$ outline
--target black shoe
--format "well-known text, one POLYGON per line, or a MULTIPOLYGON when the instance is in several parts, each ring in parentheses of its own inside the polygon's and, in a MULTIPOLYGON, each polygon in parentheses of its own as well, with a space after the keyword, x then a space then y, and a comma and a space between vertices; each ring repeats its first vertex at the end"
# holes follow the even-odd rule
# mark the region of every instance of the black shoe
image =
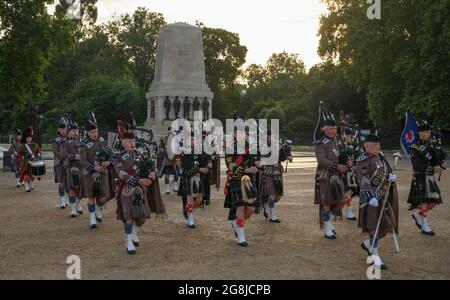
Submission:
POLYGON ((435 232, 433 231, 425 232, 427 231, 422 230, 422 234, 430 236, 435 236, 435 232))
POLYGON ((195 224, 191 225, 188 225, 189 228, 194 229, 195 228, 195 224))
POLYGON ((421 230, 422 229, 420 224, 417 220, 414 214, 413 213, 412 217, 415 222, 416 226, 421 230))
POLYGON ((276 223, 280 223, 282 222, 278 219, 275 220, 269 219, 269 222, 276 223))
POLYGON ((137 252, 134 250, 128 250, 127 248, 127 253, 131 255, 133 255, 137 252))
POLYGON ((137 247, 139 247, 140 243, 138 242, 132 241, 134 246, 137 247))
POLYGON ((25 191, 27 192, 31 192, 31 190, 29 189, 27 190, 25 191))
POLYGON ((59 209, 63 209, 67 208, 63 205, 59 207, 61 208, 59 209))
POLYGON ((93 224, 89 226, 91 227, 89 228, 93 229, 97 228, 97 225, 95 224, 93 224))
POLYGON ((19 184, 15 186, 18 187, 18 188, 22 186, 19 184))
POLYGON ((83 211, 76 210, 78 214, 83 214, 83 211))
POLYGON ((237 244, 242 247, 247 247, 248 246, 248 242, 246 240, 245 242, 239 243, 237 244))
POLYGON ((327 239, 332 239, 332 240, 336 239, 336 236, 334 235, 330 236, 324 235, 327 239))
POLYGON ((100 223, 102 222, 102 218, 100 218, 96 217, 96 221, 100 223))
POLYGON ((365 245, 363 241, 360 246, 361 246, 362 249, 366 251, 369 256, 371 255, 370 251, 365 245))
POLYGON ((346 219, 351 221, 355 221, 358 219, 355 217, 351 217, 353 218, 346 218, 346 219))
POLYGON ((168 195, 171 193, 169 192, 164 193, 167 195, 168 195))
POLYGON ((73 214, 70 215, 71 218, 74 218, 78 215, 73 214))

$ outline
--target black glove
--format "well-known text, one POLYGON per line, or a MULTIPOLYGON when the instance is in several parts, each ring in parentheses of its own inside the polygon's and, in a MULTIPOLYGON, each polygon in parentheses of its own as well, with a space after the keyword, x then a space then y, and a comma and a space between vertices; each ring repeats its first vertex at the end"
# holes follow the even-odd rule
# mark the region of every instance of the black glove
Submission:
POLYGON ((427 175, 434 175, 435 171, 433 166, 430 166, 428 167, 426 173, 427 171, 427 175))

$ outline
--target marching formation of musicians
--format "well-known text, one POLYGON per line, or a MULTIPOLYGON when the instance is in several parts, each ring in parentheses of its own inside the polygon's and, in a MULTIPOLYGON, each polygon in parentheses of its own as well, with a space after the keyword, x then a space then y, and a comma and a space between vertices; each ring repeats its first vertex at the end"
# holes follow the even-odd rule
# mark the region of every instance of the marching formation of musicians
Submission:
MULTIPOLYGON (((81 127, 68 115, 60 117, 57 135, 52 141, 52 149, 54 157, 54 174, 58 192, 58 205, 62 210, 69 206, 69 216, 74 217, 84 213, 79 202, 86 197, 87 203, 89 228, 94 229, 102 222, 102 206, 116 198, 117 205, 116 216, 124 225, 127 254, 134 254, 139 245, 138 230, 150 217, 165 216, 166 212, 158 180, 164 177, 164 194, 173 192, 181 198, 181 208, 188 228, 194 229, 196 225, 195 212, 210 205, 211 186, 220 189, 220 154, 193 154, 195 145, 203 141, 197 141, 193 129, 190 137, 181 138, 180 129, 168 128, 167 136, 157 144, 136 136, 136 122, 132 116, 130 122, 117 121, 118 135, 112 146, 108 147, 105 139, 100 137, 96 117, 92 112, 85 125, 81 127), (183 145, 183 152, 174 154, 172 144, 183 145), (169 185, 173 175, 173 190, 169 185)), ((361 248, 375 258, 375 266, 386 269, 378 251, 380 239, 392 233, 398 249, 397 241, 399 208, 395 169, 400 154, 395 155, 395 162, 392 166, 382 153, 379 137, 375 134, 368 134, 361 145, 356 137, 359 132, 354 128, 337 123, 322 105, 319 112, 319 124, 314 135, 314 149, 318 164, 315 176, 314 202, 319 208, 319 223, 324 232, 325 238, 333 240, 339 237, 339 226, 335 221, 342 218, 345 212, 345 220, 354 221, 367 237, 361 244, 361 248), (359 198, 359 212, 355 214, 352 209, 352 200, 355 196, 359 198)), ((262 164, 264 156, 258 151, 249 151, 256 143, 249 141, 247 133, 236 129, 231 137, 233 153, 225 153, 226 177, 224 188, 224 208, 228 209, 228 219, 239 246, 246 247, 249 243, 244 230, 252 215, 261 211, 270 223, 276 224, 282 222, 276 211, 276 206, 284 194, 282 162, 293 160, 289 144, 273 138, 269 128, 266 133, 268 143, 276 143, 279 154, 277 162, 272 164, 262 164), (236 150, 239 144, 245 145, 243 153, 236 150)), ((413 175, 408 201, 414 222, 424 235, 435 235, 429 224, 430 213, 442 200, 435 176, 446 169, 445 153, 432 137, 430 125, 424 123, 416 128, 417 140, 409 148, 413 169, 413 175)), ((16 137, 9 150, 12 156, 12 170, 18 187, 23 186, 26 192, 31 192, 35 187, 35 182, 45 175, 45 164, 42 160, 40 147, 33 140, 33 129, 29 127, 23 130, 17 129, 16 137)), ((202 140, 210 133, 203 131, 202 140)))

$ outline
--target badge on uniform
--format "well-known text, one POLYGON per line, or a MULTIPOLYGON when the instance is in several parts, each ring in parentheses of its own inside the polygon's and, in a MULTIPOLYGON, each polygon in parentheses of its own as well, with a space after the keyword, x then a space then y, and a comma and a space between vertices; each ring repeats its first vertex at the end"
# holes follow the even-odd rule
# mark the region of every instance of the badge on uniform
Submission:
POLYGON ((129 158, 129 154, 127 153, 122 156, 122 160, 125 160, 129 158))
POLYGON ((332 149, 335 156, 338 157, 340 156, 340 154, 339 150, 338 150, 335 148, 332 149))
POLYGON ((91 148, 92 147, 94 143, 92 141, 86 144, 87 149, 88 148, 91 148))

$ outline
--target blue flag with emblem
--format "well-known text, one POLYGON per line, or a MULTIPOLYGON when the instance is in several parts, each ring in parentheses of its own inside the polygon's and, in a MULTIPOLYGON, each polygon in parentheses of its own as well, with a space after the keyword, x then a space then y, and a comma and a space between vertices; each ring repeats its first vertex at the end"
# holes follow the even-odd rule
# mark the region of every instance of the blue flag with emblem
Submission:
POLYGON ((410 156, 411 149, 410 147, 416 142, 417 138, 417 123, 411 111, 407 110, 405 114, 406 114, 406 117, 404 129, 401 136, 400 143, 403 149, 403 150, 408 157, 410 156))

